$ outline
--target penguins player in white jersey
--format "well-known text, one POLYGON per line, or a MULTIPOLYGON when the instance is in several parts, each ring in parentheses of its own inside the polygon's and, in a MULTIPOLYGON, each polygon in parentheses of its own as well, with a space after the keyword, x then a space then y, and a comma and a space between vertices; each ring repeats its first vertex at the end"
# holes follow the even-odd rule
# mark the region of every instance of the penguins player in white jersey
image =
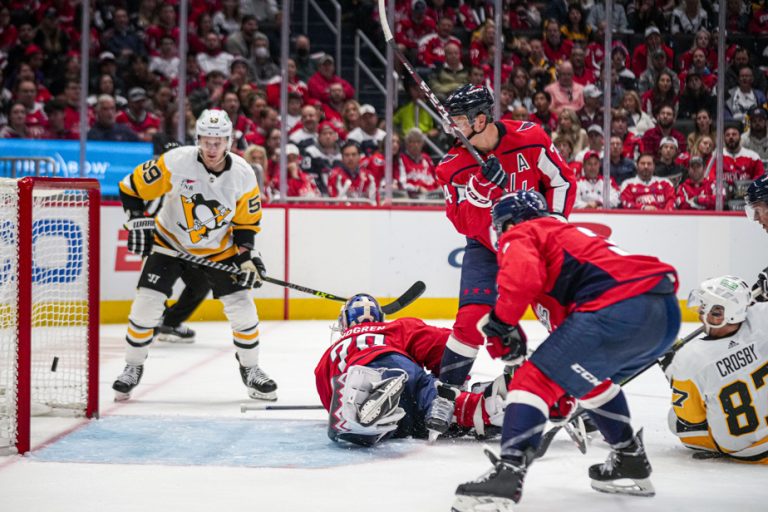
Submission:
POLYGON ((261 286, 261 275, 265 273, 264 263, 252 251, 262 216, 260 191, 253 170, 242 158, 230 152, 233 126, 225 111, 205 110, 196 123, 196 145, 176 148, 138 166, 120 182, 121 200, 129 218, 125 226, 129 231, 128 249, 146 257, 130 313, 126 339, 126 367, 113 384, 117 400, 126 400, 141 379, 155 329, 161 322, 166 298, 170 297, 173 285, 184 271, 194 268, 210 284, 214 297, 221 301, 230 324, 241 376, 250 397, 256 399, 275 400, 277 385, 259 366, 259 320, 250 289, 261 286), (230 273, 196 265, 162 252, 162 248, 208 258, 212 261, 236 265, 244 272, 235 280, 230 273), (144 215, 144 202, 164 196, 162 206, 154 219, 144 215))
MULTIPOLYGON (((705 281, 691 293, 688 306, 697 307, 700 320, 704 325, 705 335, 688 343, 679 350, 666 370, 672 389, 672 407, 669 414, 669 427, 684 445, 697 451, 695 458, 725 457, 745 462, 768 464, 768 302, 758 302, 750 305, 752 300, 750 288, 744 280, 731 276, 723 276, 705 281)), ((765 296, 765 285, 759 281, 761 298, 765 296)))

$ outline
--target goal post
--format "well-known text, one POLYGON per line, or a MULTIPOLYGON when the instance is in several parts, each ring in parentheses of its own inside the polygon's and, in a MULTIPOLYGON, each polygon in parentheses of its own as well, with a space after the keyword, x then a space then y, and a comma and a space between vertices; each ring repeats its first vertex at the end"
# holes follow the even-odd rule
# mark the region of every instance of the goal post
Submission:
POLYGON ((99 268, 100 191, 98 181, 93 179, 43 178, 28 177, 20 179, 0 179, 0 392, 0 445, 22 454, 31 448, 31 418, 34 404, 43 410, 60 409, 91 417, 98 416, 99 268))

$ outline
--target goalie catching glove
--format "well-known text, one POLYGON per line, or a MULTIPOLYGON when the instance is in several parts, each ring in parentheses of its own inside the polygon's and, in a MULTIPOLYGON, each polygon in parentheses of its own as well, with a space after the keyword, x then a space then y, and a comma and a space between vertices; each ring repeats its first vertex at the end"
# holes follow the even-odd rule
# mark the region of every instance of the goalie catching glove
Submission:
POLYGON ((488 353, 494 358, 500 359, 507 364, 521 364, 527 352, 527 338, 523 330, 518 325, 510 325, 503 322, 498 318, 492 309, 491 312, 482 317, 477 324, 477 328, 486 339, 488 353))
POLYGON ((259 256, 252 256, 249 250, 235 256, 235 261, 242 272, 237 277, 237 284, 246 288, 259 288, 263 283, 262 276, 266 275, 266 268, 263 262, 259 256))
POLYGON ((127 245, 128 249, 131 253, 143 256, 148 256, 153 246, 155 222, 154 218, 136 215, 132 215, 123 227, 129 231, 127 245))

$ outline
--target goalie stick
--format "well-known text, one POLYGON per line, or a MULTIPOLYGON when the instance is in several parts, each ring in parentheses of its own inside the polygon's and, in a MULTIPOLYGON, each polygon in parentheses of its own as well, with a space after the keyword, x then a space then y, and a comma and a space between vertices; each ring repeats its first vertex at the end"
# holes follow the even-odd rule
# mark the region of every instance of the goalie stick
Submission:
MULTIPOLYGON (((155 245, 151 251, 177 258, 207 267, 237 275, 243 274, 240 269, 232 265, 212 261, 206 258, 155 245)), ((417 281, 399 297, 390 303, 381 306, 382 311, 387 315, 396 313, 409 305, 424 293, 426 286, 422 281, 417 281)), ((292 283, 263 275, 261 279, 266 282, 330 300, 346 302, 347 298, 292 283)))
POLYGON ((445 131, 449 129, 461 142, 470 154, 481 167, 485 163, 481 156, 468 139, 461 131, 437 98, 434 93, 414 69, 408 60, 398 47, 395 41, 388 23, 387 15, 386 0, 378 0, 379 16, 381 25, 386 42, 403 65, 411 77, 425 95, 428 100, 437 111, 442 120, 445 131))

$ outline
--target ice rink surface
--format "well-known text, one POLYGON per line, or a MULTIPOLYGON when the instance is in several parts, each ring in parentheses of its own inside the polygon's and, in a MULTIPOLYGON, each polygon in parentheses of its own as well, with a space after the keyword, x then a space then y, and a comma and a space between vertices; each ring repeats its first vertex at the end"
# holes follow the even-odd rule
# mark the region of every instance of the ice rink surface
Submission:
MULTIPOLYGON (((33 419, 33 452, 25 457, 0 457, 0 510, 4 512, 133 511, 201 511, 223 510, 342 512, 449 512, 456 485, 479 476, 490 467, 476 440, 442 440, 433 445, 414 440, 390 441, 372 450, 342 449, 325 437, 325 411, 240 412, 240 403, 249 401, 237 368, 227 323, 197 323, 198 342, 190 345, 153 344, 142 381, 129 402, 115 403, 110 385, 122 368, 124 326, 102 326, 101 385, 101 421, 43 417, 33 419)), ((582 456, 564 433, 556 437, 547 455, 529 469, 522 501, 514 510, 522 512, 681 511, 768 511, 768 468, 716 460, 696 461, 667 429, 668 384, 656 367, 626 386, 635 428, 643 427, 657 494, 653 499, 600 494, 590 488, 586 468, 605 459, 608 445, 595 438, 582 456)), ((262 322, 262 366, 278 383, 279 404, 319 404, 314 385, 313 367, 329 342, 329 321, 262 322)), ((474 366, 473 380, 491 380, 501 367, 483 355, 474 366)), ((523 322, 534 346, 545 334, 536 322, 523 322)), ((687 323, 681 332, 688 333, 697 326, 687 323)))

